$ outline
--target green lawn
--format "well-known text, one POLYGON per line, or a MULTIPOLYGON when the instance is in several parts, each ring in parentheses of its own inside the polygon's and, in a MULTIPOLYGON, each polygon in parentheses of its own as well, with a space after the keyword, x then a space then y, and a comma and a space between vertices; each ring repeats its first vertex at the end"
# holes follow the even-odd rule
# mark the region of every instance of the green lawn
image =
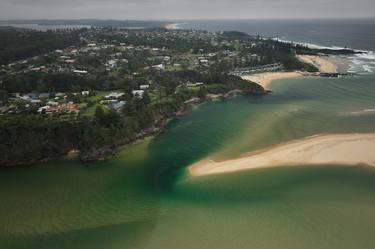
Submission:
POLYGON ((94 102, 95 103, 91 106, 83 110, 81 115, 84 116, 88 117, 92 117, 95 113, 96 108, 101 105, 99 103, 99 101, 104 98, 103 97, 109 93, 108 91, 97 91, 96 90, 95 95, 89 97, 88 100, 89 101, 94 102))

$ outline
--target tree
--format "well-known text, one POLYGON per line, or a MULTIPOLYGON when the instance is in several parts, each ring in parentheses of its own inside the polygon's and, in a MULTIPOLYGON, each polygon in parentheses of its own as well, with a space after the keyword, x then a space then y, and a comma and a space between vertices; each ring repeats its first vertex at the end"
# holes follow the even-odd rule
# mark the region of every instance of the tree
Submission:
POLYGON ((125 105, 122 111, 125 116, 132 117, 136 116, 137 112, 135 102, 134 104, 134 99, 132 98, 128 100, 125 105))
POLYGON ((106 117, 105 112, 102 106, 98 106, 95 111, 95 118, 96 122, 100 125, 104 125, 106 122, 106 117))
POLYGON ((4 90, 0 90, 0 102, 5 103, 8 101, 8 92, 4 90))
POLYGON ((207 91, 206 87, 202 86, 201 86, 198 91, 197 96, 200 98, 205 98, 206 94, 207 96, 207 91))

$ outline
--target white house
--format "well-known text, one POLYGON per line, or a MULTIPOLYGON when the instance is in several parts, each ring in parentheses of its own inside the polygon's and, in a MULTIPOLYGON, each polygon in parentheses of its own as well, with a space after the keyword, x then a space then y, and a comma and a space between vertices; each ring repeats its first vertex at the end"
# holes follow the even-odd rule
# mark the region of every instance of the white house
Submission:
POLYGON ((125 93, 117 92, 111 92, 111 93, 105 96, 104 98, 107 99, 117 99, 125 95, 125 93))
POLYGON ((142 98, 144 93, 144 90, 133 90, 132 92, 133 96, 142 98))
POLYGON ((149 88, 151 86, 147 84, 148 85, 140 85, 140 89, 143 90, 145 90, 149 88))
POLYGON ((195 87, 204 85, 204 83, 200 82, 194 83, 190 83, 190 82, 185 85, 188 87, 195 87))
POLYGON ((81 74, 87 74, 88 72, 84 70, 73 70, 74 73, 81 74))
POLYGON ((81 94, 83 96, 87 96, 91 93, 88 91, 82 91, 81 94))

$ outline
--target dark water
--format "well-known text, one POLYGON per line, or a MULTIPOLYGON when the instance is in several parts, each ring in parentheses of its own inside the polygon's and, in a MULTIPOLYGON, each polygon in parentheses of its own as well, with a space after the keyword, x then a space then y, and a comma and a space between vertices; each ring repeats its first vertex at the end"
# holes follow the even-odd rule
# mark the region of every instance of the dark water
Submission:
POLYGON ((166 133, 125 148, 115 158, 86 167, 75 160, 66 160, 28 168, 0 169, 0 249, 48 249, 53 248, 86 249, 109 249, 132 248, 163 249, 167 248, 184 249, 270 248, 293 249, 308 248, 347 249, 357 248, 372 249, 375 245, 375 169, 357 166, 312 166, 290 167, 242 172, 206 177, 192 178, 185 174, 185 168, 192 163, 206 157, 220 159, 237 156, 242 153, 314 134, 375 132, 375 85, 374 74, 363 69, 371 68, 372 57, 352 57, 353 65, 351 69, 360 71, 360 75, 335 79, 305 78, 273 82, 274 94, 263 97, 242 96, 229 101, 204 104, 196 108, 188 115, 170 122, 166 133))
POLYGON ((362 50, 375 50, 375 19, 325 19, 321 20, 242 20, 222 21, 218 20, 212 21, 187 21, 178 27, 185 28, 201 29, 214 31, 225 30, 235 30, 245 32, 254 35, 260 35, 268 37, 275 37, 286 40, 298 42, 310 43, 325 46, 349 47, 362 50))

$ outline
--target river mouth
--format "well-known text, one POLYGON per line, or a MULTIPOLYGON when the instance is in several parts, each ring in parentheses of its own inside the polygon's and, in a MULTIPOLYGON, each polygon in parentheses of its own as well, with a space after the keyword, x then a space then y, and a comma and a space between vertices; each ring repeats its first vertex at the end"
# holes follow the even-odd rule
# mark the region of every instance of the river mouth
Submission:
POLYGON ((0 214, 0 248, 180 248, 338 248, 373 248, 375 242, 373 238, 375 215, 373 208, 375 204, 375 171, 371 168, 333 165, 290 167, 230 173, 222 175, 194 178, 185 174, 187 166, 206 157, 223 160, 266 147, 318 134, 374 133, 375 114, 369 110, 375 109, 375 88, 373 75, 363 75, 358 77, 346 76, 338 79, 304 78, 283 80, 272 85, 273 93, 263 97, 240 96, 229 101, 202 104, 194 109, 190 114, 175 120, 168 125, 167 132, 153 139, 147 139, 125 148, 113 159, 97 163, 94 167, 86 167, 73 160, 60 161, 29 168, 4 169, 0 170, 0 214))

